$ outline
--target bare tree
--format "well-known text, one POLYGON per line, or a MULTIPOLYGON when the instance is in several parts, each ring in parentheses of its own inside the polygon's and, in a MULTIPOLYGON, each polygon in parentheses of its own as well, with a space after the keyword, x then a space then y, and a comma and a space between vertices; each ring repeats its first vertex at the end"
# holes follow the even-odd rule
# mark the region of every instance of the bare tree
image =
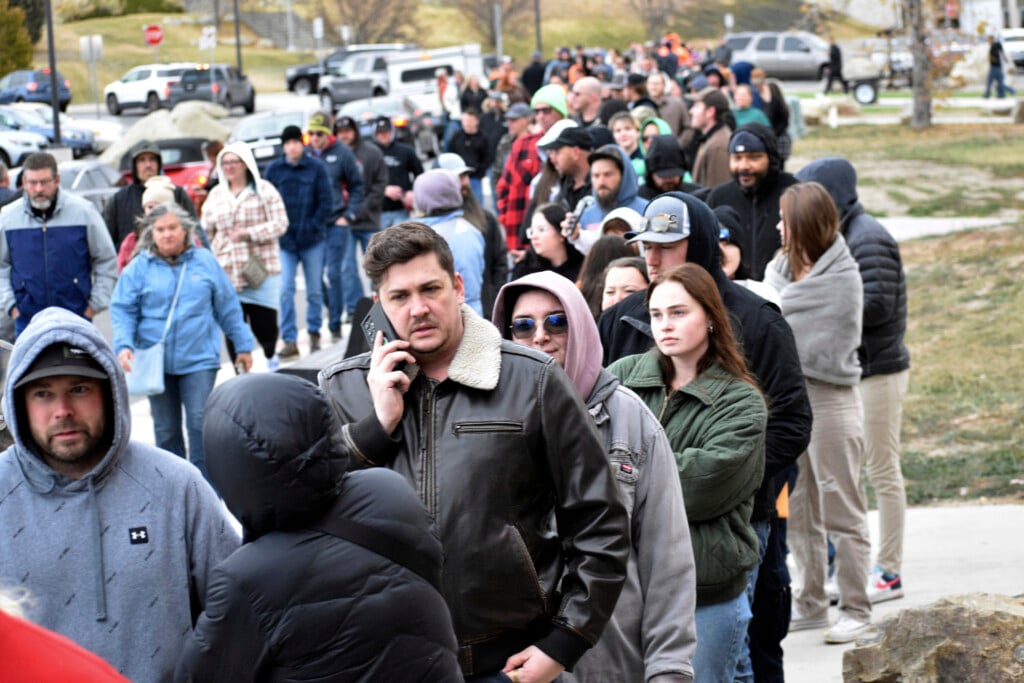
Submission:
POLYGON ((418 4, 417 0, 326 0, 324 6, 330 16, 328 23, 334 23, 334 31, 337 36, 337 26, 346 25, 350 27, 355 40, 362 43, 393 42, 414 37, 416 29, 414 17, 418 4))
POLYGON ((518 20, 533 13, 533 0, 454 0, 450 4, 471 20, 476 27, 478 32, 484 37, 489 45, 493 47, 497 45, 497 36, 495 32, 494 11, 496 4, 500 9, 503 29, 507 33, 514 34, 520 32, 526 25, 518 20))
POLYGON ((905 0, 905 10, 910 32, 911 43, 910 47, 913 60, 913 82, 912 86, 913 100, 910 124, 911 128, 924 128, 932 125, 932 107, 933 69, 932 58, 927 43, 928 38, 927 29, 928 21, 931 14, 930 0, 905 0))
POLYGON ((666 33, 669 24, 677 8, 675 0, 631 0, 631 4, 641 19, 646 36, 651 39, 657 39, 666 33))

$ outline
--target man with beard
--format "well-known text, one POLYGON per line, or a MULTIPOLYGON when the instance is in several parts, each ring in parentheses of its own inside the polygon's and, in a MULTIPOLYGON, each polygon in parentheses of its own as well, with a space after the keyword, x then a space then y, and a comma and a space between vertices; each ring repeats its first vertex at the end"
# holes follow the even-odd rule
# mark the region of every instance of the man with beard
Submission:
POLYGON ((671 135, 657 135, 647 143, 645 184, 639 190, 640 197, 649 200, 665 192, 680 191, 701 196, 706 192, 698 185, 683 180, 686 173, 684 155, 677 138, 671 135))
POLYGON ((691 147, 688 155, 692 162, 691 168, 694 182, 709 188, 729 180, 728 145, 730 130, 726 117, 730 112, 730 104, 727 96, 717 88, 708 86, 694 96, 694 102, 690 109, 691 123, 698 133, 693 142, 695 149, 691 147))
POLYGON ((734 179, 713 188, 707 202, 712 208, 722 205, 732 206, 739 214, 745 231, 741 237, 747 241, 741 245, 744 263, 752 280, 763 280, 765 267, 781 246, 780 235, 776 227, 779 220, 779 199, 786 188, 799 182, 793 175, 782 171, 783 162, 778 150, 775 135, 769 127, 754 122, 738 129, 732 136, 729 143, 729 169, 734 179))
MULTIPOLYGON (((122 188, 106 202, 103 212, 103 216, 116 249, 120 248, 123 241, 136 230, 138 218, 144 215, 142 197, 145 190, 146 182, 152 178, 163 174, 162 159, 160 150, 157 144, 144 138, 130 148, 131 162, 131 183, 122 188)), ((193 203, 182 187, 173 187, 174 201, 198 221, 198 216, 193 203)), ((205 235, 201 235, 201 239, 205 239, 205 235)))
MULTIPOLYGON (((571 212, 582 198, 591 195, 590 166, 587 156, 593 148, 592 136, 588 131, 575 125, 573 121, 565 121, 565 127, 561 126, 562 121, 554 127, 538 141, 538 149, 544 150, 559 176, 559 188, 557 198, 551 201, 558 201, 571 212)), ((549 199, 545 198, 538 203, 544 204, 549 199)))
POLYGON ((49 306, 58 306, 90 320, 99 312, 108 307, 117 275, 116 251, 104 221, 91 203, 61 189, 56 159, 50 154, 41 152, 30 155, 24 163, 22 172, 23 198, 5 207, 0 215, 0 228, 5 239, 0 239, 0 308, 14 320, 16 334, 20 334, 35 314, 49 306))
POLYGON ((648 201, 638 196, 639 184, 637 175, 625 151, 616 144, 607 144, 590 153, 588 159, 595 202, 582 213, 577 224, 563 227, 573 229, 570 239, 580 252, 586 253, 601 235, 601 224, 606 215, 613 210, 620 207, 627 207, 642 213, 648 201))

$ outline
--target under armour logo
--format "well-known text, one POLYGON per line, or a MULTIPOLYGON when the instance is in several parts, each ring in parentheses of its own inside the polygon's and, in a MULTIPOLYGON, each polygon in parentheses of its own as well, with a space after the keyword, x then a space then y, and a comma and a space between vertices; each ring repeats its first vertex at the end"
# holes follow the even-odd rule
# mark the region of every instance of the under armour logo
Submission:
POLYGON ((129 528, 130 542, 132 544, 144 544, 148 543, 149 539, 148 531, 146 527, 129 528))

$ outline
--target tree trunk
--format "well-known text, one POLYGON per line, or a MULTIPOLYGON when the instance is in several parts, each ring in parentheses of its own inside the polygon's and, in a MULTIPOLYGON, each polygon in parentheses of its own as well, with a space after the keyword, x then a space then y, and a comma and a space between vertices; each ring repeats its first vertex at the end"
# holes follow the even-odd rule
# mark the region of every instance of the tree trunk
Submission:
POLYGON ((907 17, 911 32, 911 52, 913 59, 913 103, 910 126, 916 129, 932 126, 932 69, 931 56, 928 49, 926 27, 929 14, 926 0, 906 0, 907 17))

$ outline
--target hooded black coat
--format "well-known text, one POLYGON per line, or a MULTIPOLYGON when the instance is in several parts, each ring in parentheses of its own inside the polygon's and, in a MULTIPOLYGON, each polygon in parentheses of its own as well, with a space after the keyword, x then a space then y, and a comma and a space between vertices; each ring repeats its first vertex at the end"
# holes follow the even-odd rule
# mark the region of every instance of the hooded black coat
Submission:
POLYGON ((460 681, 461 677, 450 613, 439 591, 413 571, 355 543, 311 528, 326 514, 355 521, 420 553, 440 575, 441 548, 420 500, 402 476, 382 468, 347 474, 348 452, 340 445, 341 429, 322 392, 299 377, 272 374, 241 376, 215 389, 207 406, 203 431, 210 473, 229 508, 243 524, 245 544, 214 569, 204 611, 181 655, 176 680, 215 681, 460 681))
MULTIPOLYGON (((688 240, 687 261, 701 266, 713 276, 732 321, 734 334, 743 351, 748 367, 762 389, 769 407, 765 447, 765 473, 762 486, 755 499, 752 521, 766 520, 773 511, 777 492, 772 482, 774 475, 793 464, 809 443, 812 423, 811 409, 792 331, 776 307, 744 287, 729 280, 720 267, 721 257, 718 222, 713 212, 700 200, 682 193, 668 193, 686 203, 689 213, 691 231, 688 240)), ((602 314, 599 325, 604 351, 604 366, 625 356, 648 351, 654 345, 644 290, 631 295, 602 314)))
POLYGON ((731 206, 738 212, 745 230, 742 237, 746 242, 740 245, 744 264, 753 280, 763 281, 765 268, 781 246, 781 240, 776 226, 779 220, 779 201, 786 188, 799 182, 794 176, 783 171, 783 160, 779 152, 775 135, 769 127, 756 123, 750 123, 739 128, 733 135, 741 131, 747 131, 755 135, 763 141, 769 158, 769 167, 766 178, 751 189, 744 188, 734 179, 715 187, 709 194, 707 202, 711 209, 721 205, 731 206))
MULTIPOLYGON (((157 175, 164 174, 160 149, 156 144, 147 140, 141 140, 130 149, 132 183, 122 188, 110 198, 104 208, 103 216, 116 249, 119 249, 124 239, 134 232, 137 226, 137 219, 143 215, 142 198, 145 190, 144 183, 137 177, 136 158, 143 153, 154 153, 159 161, 157 175)), ((184 209, 198 222, 198 217, 193 203, 184 188, 175 185, 173 193, 175 202, 184 209)))
POLYGON ((910 367, 910 354, 904 342, 907 318, 907 300, 906 279, 897 242, 882 224, 864 211, 856 192, 856 171, 846 159, 832 157, 818 160, 801 169, 796 176, 800 182, 819 182, 829 191, 840 213, 840 230, 852 255, 858 264, 863 283, 864 295, 862 342, 858 352, 863 378, 900 372, 910 367))

